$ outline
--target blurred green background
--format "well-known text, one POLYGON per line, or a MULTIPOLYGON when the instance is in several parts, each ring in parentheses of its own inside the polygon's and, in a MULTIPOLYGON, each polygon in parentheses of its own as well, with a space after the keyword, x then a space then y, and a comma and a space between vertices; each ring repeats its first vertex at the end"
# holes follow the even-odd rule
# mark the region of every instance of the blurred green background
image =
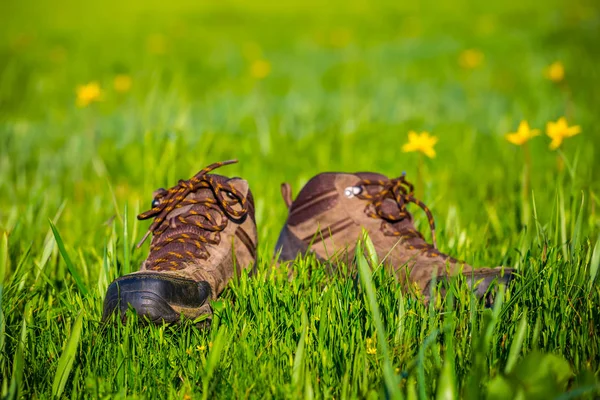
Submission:
MULTIPOLYGON (((594 1, 516 2, 498 5, 461 1, 410 3, 388 2, 293 3, 203 2, 148 3, 10 2, 2 3, 0 103, 4 185, 12 204, 24 204, 33 184, 44 185, 56 207, 64 197, 80 200, 106 188, 106 183, 87 185, 102 170, 114 186, 142 190, 138 193, 118 192, 118 199, 135 199, 137 195, 149 195, 156 184, 167 184, 221 158, 240 158, 239 171, 252 182, 259 199, 271 199, 281 180, 302 181, 318 171, 336 169, 377 169, 394 176, 413 169, 415 158, 399 151, 409 129, 430 131, 440 138, 432 186, 443 186, 440 181, 453 180, 450 198, 455 201, 493 183, 497 196, 512 189, 497 181, 510 171, 515 177, 520 168, 518 150, 509 144, 494 147, 494 141, 505 133, 514 131, 522 118, 539 128, 563 115, 583 128, 583 134, 566 143, 570 151, 580 150, 581 163, 591 166, 599 136, 596 120, 600 102, 597 40, 600 32, 598 10, 594 1), (83 109, 75 107, 77 86, 96 81, 102 90, 101 101, 83 109), (566 78, 559 86, 544 78, 543 69, 556 60, 565 64, 566 78), (475 68, 460 67, 461 52, 469 48, 482 53, 483 61, 475 68), (117 94, 113 80, 121 73, 131 78, 131 89, 117 94), (9 184, 21 173, 28 183, 22 187, 9 184)), ((534 142, 534 169, 534 187, 555 175, 553 154, 544 150, 547 143, 540 139, 534 142)), ((593 167, 579 170, 584 186, 594 184, 593 167)))
MULTIPOLYGON (((149 207, 155 188, 168 187, 214 162, 238 157, 240 163, 217 172, 247 179, 256 199, 261 265, 267 266, 287 211, 279 193, 280 182, 289 181, 296 193, 309 178, 322 171, 376 171, 395 177, 406 171, 408 180, 420 184, 416 192, 436 216, 440 249, 475 265, 510 265, 529 273, 550 253, 555 274, 546 281, 530 274, 529 289, 501 323, 511 340, 523 306, 531 308, 531 329, 542 320, 542 350, 562 354, 577 372, 586 369, 598 374, 598 342, 590 339, 598 332, 598 291, 594 291, 598 260, 591 255, 598 236, 600 117, 600 6, 597 0, 512 0, 501 2, 450 0, 413 2, 379 1, 199 2, 117 1, 92 2, 3 0, 0 4, 0 233, 7 235, 7 260, 0 276, 7 284, 2 306, 6 318, 7 352, 0 365, 6 383, 18 354, 17 340, 22 320, 46 326, 44 339, 26 332, 43 347, 24 356, 28 363, 24 373, 29 392, 49 393, 49 381, 77 312, 85 310, 82 346, 76 365, 83 377, 104 376, 109 383, 116 350, 105 342, 106 351, 86 346, 97 339, 94 331, 108 281, 138 268, 148 249, 133 249, 149 224, 135 222, 135 215, 149 207), (439 138, 434 159, 400 151, 410 130, 429 132, 439 138), (565 140, 559 151, 549 151, 545 124, 564 116, 583 133, 565 140), (55 223, 90 295, 79 296, 49 229, 48 218, 55 223), (521 119, 543 132, 524 148, 509 143, 504 135, 516 130, 521 119), (566 280, 590 293, 575 299, 537 296, 561 291, 566 280), (563 69, 550 77, 548 67, 563 69), (39 311, 29 315, 25 304, 39 311)), ((220 390, 250 390, 257 381, 259 395, 290 396, 295 392, 269 387, 268 379, 289 379, 289 371, 276 369, 280 350, 261 371, 241 373, 235 365, 221 373, 238 383, 220 390)), ((254 317, 285 337, 279 348, 293 354, 299 338, 274 321, 277 311, 254 317)), ((261 330, 235 344, 223 360, 245 360, 242 346, 264 346, 261 330)), ((343 372, 336 373, 313 354, 314 371, 332 371, 331 392, 336 395, 343 372)), ((143 394, 154 364, 139 362, 149 373, 128 386, 143 394)), ((367 388, 352 395, 363 396, 381 379, 379 367, 372 367, 367 388)), ((425 335, 424 330, 402 349, 414 357, 425 335)), ((495 363, 506 360, 504 348, 496 348, 488 373, 495 375, 495 363)), ((168 381, 150 387, 149 396, 166 388, 188 388, 168 381)), ((292 311, 306 300, 288 292, 292 311)), ((101 384, 98 394, 115 393, 120 387, 101 384)), ((410 357, 396 353, 395 365, 404 368, 410 357)), ((426 220, 415 210, 418 225, 427 236, 426 220)), ((296 334, 301 331, 301 315, 292 315, 296 334)), ((340 328, 341 336, 353 343, 354 337, 340 328)), ((315 299, 321 289, 315 284, 309 297, 315 299)), ((271 281, 264 290, 276 290, 271 281)), ((234 307, 245 308, 240 298, 234 307)), ((461 367, 467 356, 459 354, 461 367)), ((338 327, 350 326, 346 319, 338 327)))
MULTIPOLYGON (((595 1, 520 1, 485 5, 477 1, 385 2, 298 2, 267 3, 245 2, 5 2, 1 6, 0 59, 1 215, 6 230, 13 206, 19 215, 34 196, 46 207, 29 223, 43 224, 66 198, 65 223, 93 227, 98 215, 115 213, 105 195, 108 185, 113 186, 118 206, 140 200, 145 208, 154 189, 187 177, 209 163, 226 158, 239 158, 242 163, 230 170, 248 179, 260 204, 261 238, 272 244, 278 228, 285 216, 283 204, 278 198, 279 183, 287 179, 296 188, 314 174, 324 170, 377 170, 395 177, 405 170, 414 181, 418 155, 400 152, 408 130, 426 130, 439 137, 438 157, 426 164, 427 200, 441 212, 451 204, 467 204, 469 220, 488 217, 480 201, 464 200, 479 196, 495 208, 500 219, 519 220, 512 195, 517 191, 522 167, 522 150, 502 140, 505 133, 515 131, 520 120, 527 119, 533 127, 544 129, 546 122, 565 115, 571 123, 581 125, 584 133, 564 143, 568 159, 579 156, 576 190, 598 188, 594 160, 599 141, 597 115, 600 108, 598 39, 600 31, 599 11, 595 1), (76 87, 96 81, 101 91, 100 100, 82 108, 76 106, 76 87), (565 79, 557 84, 543 77, 545 68, 556 60, 565 66, 565 79), (115 90, 116 76, 126 76, 125 90, 115 90), (461 61, 464 50, 475 52, 475 62, 461 61)), ((547 137, 531 141, 533 156, 532 184, 543 204, 552 199, 551 186, 557 176, 556 155, 547 150, 547 137)), ((70 240, 82 239, 74 228, 70 240)))

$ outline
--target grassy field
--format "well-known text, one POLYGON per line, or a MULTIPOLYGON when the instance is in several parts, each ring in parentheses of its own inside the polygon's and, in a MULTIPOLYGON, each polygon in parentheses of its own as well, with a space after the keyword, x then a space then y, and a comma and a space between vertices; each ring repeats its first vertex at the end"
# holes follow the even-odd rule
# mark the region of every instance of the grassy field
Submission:
MULTIPOLYGON (((281 2, 269 5, 250 2, 120 2, 8 1, 0 3, 0 391, 5 398, 93 397, 176 398, 431 398, 593 398, 600 395, 599 181, 600 111, 600 8, 595 0, 513 0, 487 4, 474 0, 407 2, 281 2), (487 310, 458 286, 451 297, 424 305, 405 295, 380 267, 371 274, 360 252, 360 283, 329 276, 311 259, 297 261, 298 278, 290 282, 271 268, 274 245, 287 213, 279 194, 280 182, 289 181, 295 191, 318 171, 370 170, 396 177, 404 171, 436 218, 440 250, 479 266, 506 265, 519 270, 515 285, 487 310), (212 162, 238 157, 240 163, 218 172, 247 179, 256 199, 259 240, 259 274, 234 281, 215 305, 216 315, 210 329, 200 330, 189 324, 176 327, 103 326, 100 322, 103 298, 110 280, 138 268, 149 247, 134 248, 149 224, 134 217, 148 208, 154 188, 171 186, 212 162), (427 131, 438 138, 435 159, 401 151, 409 130, 427 131), (558 150, 550 150, 545 124, 563 116, 582 133, 566 140, 558 150), (509 143, 504 134, 515 131, 522 119, 543 132, 522 147, 509 143), (554 61, 564 66, 564 77, 547 71, 554 61)), ((426 217, 415 207, 418 228, 428 236, 426 217)))

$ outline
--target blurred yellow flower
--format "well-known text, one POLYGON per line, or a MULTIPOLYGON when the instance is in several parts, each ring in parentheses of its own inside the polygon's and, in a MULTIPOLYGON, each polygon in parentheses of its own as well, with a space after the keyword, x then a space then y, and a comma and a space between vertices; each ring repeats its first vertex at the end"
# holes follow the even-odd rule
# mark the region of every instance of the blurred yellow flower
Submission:
POLYGON ((410 131, 408 134, 408 142, 402 146, 402 152, 420 152, 424 154, 430 158, 435 158, 436 153, 433 147, 438 142, 438 138, 429 134, 428 132, 422 132, 418 134, 414 131, 410 131))
POLYGON ((561 146, 563 139, 577 135, 581 132, 580 126, 576 125, 569 127, 567 121, 565 117, 561 117, 555 122, 547 122, 546 133, 552 140, 550 144, 550 149, 554 150, 561 146))
POLYGON ((534 137, 539 135, 540 131, 537 129, 531 129, 528 122, 524 120, 520 122, 517 132, 511 133, 506 134, 506 138, 509 142, 519 146, 522 145, 534 137))
POLYGON ((266 77, 270 74, 271 70, 271 64, 267 61, 263 59, 259 59, 254 61, 251 65, 251 70, 250 70, 252 77, 258 79, 262 79, 266 77))
POLYGON ((459 64, 462 68, 469 69, 473 69, 479 67, 483 62, 486 56, 482 52, 476 49, 467 49, 462 51, 460 55, 458 60, 459 64))
POLYGON ((85 107, 92 103, 100 100, 102 93, 101 89, 98 83, 94 81, 87 84, 79 85, 76 90, 77 95, 76 104, 79 107, 85 107))
POLYGON ((545 77, 550 80, 557 83, 562 81, 564 78, 565 72, 563 64, 559 61, 556 61, 547 67, 544 72, 545 77))
POLYGON ((206 346, 205 345, 199 346, 201 345, 197 345, 196 350, 200 352, 204 351, 206 350, 206 346))
POLYGON ((377 351, 375 343, 375 340, 371 339, 372 338, 367 338, 366 341, 366 353, 370 355, 374 355, 378 352, 377 351))
POLYGON ((118 92, 123 93, 128 92, 131 88, 132 84, 132 80, 130 76, 125 74, 119 74, 115 76, 113 83, 114 89, 118 92))

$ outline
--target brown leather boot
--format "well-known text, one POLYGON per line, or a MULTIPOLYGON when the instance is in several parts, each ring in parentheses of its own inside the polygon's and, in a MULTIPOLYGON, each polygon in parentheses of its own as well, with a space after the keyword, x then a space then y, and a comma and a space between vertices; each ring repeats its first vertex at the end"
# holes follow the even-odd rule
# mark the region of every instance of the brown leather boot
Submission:
POLYGON ((294 260, 297 255, 313 252, 319 260, 353 265, 355 247, 363 228, 367 230, 380 259, 393 270, 400 281, 408 289, 413 287, 428 298, 433 276, 437 282, 448 279, 448 275, 463 274, 478 297, 483 297, 494 280, 507 284, 513 272, 507 268, 474 268, 436 250, 434 220, 428 208, 413 196, 413 186, 405 180, 404 175, 395 179, 389 179, 384 175, 373 173, 322 173, 312 178, 304 187, 293 202, 290 185, 282 184, 282 194, 289 209, 289 215, 278 240, 276 250, 280 261, 294 260), (429 244, 413 225, 413 218, 406 208, 409 202, 421 207, 428 217, 433 239, 433 245, 429 244))
POLYGON ((125 323, 125 313, 129 306, 134 308, 142 321, 147 320, 155 323, 178 322, 182 315, 191 319, 211 312, 209 300, 214 299, 221 293, 235 273, 251 266, 255 263, 257 240, 253 198, 246 181, 239 178, 230 178, 208 173, 216 168, 237 162, 233 160, 210 165, 188 180, 180 180, 177 185, 167 190, 161 189, 155 192, 152 209, 138 216, 140 220, 155 218, 138 247, 153 233, 149 256, 142 264, 140 271, 118 278, 109 286, 104 303, 103 320, 107 319, 116 309, 120 312, 121 320, 125 323))

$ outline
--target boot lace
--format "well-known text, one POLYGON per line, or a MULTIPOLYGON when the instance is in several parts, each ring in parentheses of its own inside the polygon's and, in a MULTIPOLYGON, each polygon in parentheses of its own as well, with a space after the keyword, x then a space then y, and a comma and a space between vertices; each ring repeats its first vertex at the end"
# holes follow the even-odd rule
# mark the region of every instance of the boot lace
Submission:
POLYGON ((386 180, 377 180, 363 179, 356 186, 362 189, 356 196, 361 199, 369 200, 373 207, 367 206, 365 211, 368 216, 374 218, 382 219, 390 223, 392 230, 384 233, 389 235, 401 237, 409 242, 411 248, 426 250, 429 256, 439 256, 444 255, 437 250, 437 245, 435 233, 435 222, 432 214, 429 208, 421 201, 414 197, 414 186, 405 179, 405 174, 397 178, 386 180), (410 203, 416 204, 427 214, 429 226, 431 231, 433 246, 425 241, 423 235, 415 229, 406 226, 399 228, 393 223, 401 221, 411 216, 406 207, 410 203), (385 199, 390 199, 394 200, 398 207, 392 212, 384 210, 383 203, 385 199), (382 188, 377 192, 372 194, 367 191, 368 186, 379 186, 382 188))
POLYGON ((216 181, 213 176, 207 174, 211 171, 222 166, 237 163, 237 159, 210 164, 188 180, 180 180, 178 184, 166 190, 160 189, 152 204, 153 208, 137 216, 138 220, 154 219, 143 239, 138 244, 138 249, 152 233, 153 238, 147 263, 147 269, 157 270, 162 269, 165 264, 167 269, 174 270, 183 268, 182 260, 188 258, 207 259, 209 254, 206 248, 207 243, 215 245, 220 243, 220 232, 224 230, 227 225, 228 219, 241 220, 248 214, 247 199, 236 188, 229 184, 216 181), (210 189, 215 198, 208 197, 199 200, 186 197, 191 193, 206 188, 210 189), (172 218, 168 218, 169 213, 184 206, 192 206, 189 210, 172 218), (239 211, 232 207, 237 204, 241 205, 239 211))

